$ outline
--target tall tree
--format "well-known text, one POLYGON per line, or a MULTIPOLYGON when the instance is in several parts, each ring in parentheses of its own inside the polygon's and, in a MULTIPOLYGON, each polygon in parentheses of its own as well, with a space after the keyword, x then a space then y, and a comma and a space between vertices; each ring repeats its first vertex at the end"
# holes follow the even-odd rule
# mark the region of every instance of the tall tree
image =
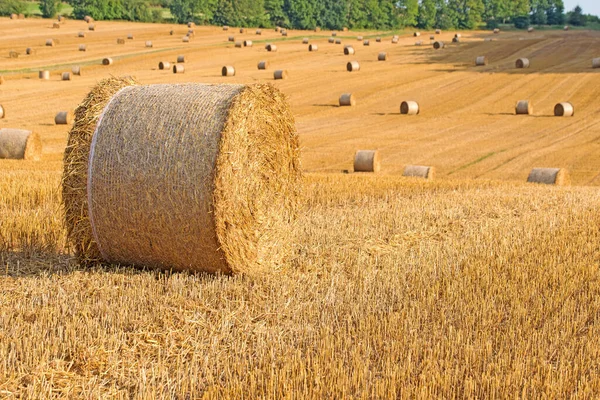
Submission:
POLYGON ((39 5, 38 5, 43 17, 46 18, 51 18, 55 17, 57 13, 61 11, 62 5, 60 0, 40 0, 39 5))
POLYGON ((578 5, 569 13, 568 19, 568 23, 575 26, 584 26, 586 23, 586 17, 583 13, 583 12, 582 8, 578 5))
POLYGON ((423 29, 429 29, 433 28, 436 24, 436 4, 435 0, 422 0, 419 6, 418 13, 418 26, 423 29))
POLYGON ((266 0, 264 5, 267 16, 270 21, 272 26, 289 27, 289 20, 286 14, 283 9, 284 7, 284 0, 266 0))
POLYGON ((449 0, 448 3, 449 13, 457 28, 464 29, 472 29, 476 28, 478 23, 482 21, 482 17, 484 10, 484 6, 482 0, 449 0))

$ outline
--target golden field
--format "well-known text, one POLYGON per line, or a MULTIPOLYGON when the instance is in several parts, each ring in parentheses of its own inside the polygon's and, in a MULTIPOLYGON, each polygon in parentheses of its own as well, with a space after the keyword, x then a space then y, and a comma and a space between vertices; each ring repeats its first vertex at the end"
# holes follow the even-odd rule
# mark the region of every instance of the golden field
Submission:
MULTIPOLYGON (((599 70, 591 70, 591 59, 600 56, 600 33, 581 31, 506 32, 496 36, 485 32, 463 32, 463 42, 435 52, 429 44, 429 32, 422 32, 423 46, 414 46, 415 39, 406 32, 394 46, 388 33, 376 44, 377 31, 359 33, 372 39, 369 47, 356 40, 357 32, 338 33, 344 44, 353 44, 358 54, 344 57, 341 46, 327 43, 328 33, 290 31, 287 39, 266 28, 261 36, 199 26, 190 44, 181 42, 187 26, 98 22, 85 39, 76 34, 87 29, 83 21, 69 21, 56 30, 48 20, 7 20, 0 18, 0 103, 8 111, 0 126, 33 129, 41 135, 44 148, 42 162, 0 160, 0 398, 503 398, 507 397, 594 398, 600 396, 600 147, 599 70), (68 127, 53 125, 56 112, 75 108, 91 87, 105 76, 136 76, 143 83, 176 82, 272 82, 288 95, 300 133, 304 171, 303 204, 294 231, 292 260, 278 271, 263 277, 173 274, 115 266, 86 270, 77 266, 65 244, 59 186, 68 127), (554 187, 523 183, 532 167, 567 167, 573 187, 554 187), (354 150, 378 148, 383 156, 380 175, 340 174, 351 167, 354 150), (400 177, 405 164, 435 165, 438 180, 430 182, 400 177), (158 61, 174 61, 180 53, 186 56, 184 75, 158 70, 158 61), (554 103, 569 101, 575 105, 575 118, 551 118, 554 103), (415 117, 398 115, 401 100, 417 100, 423 112, 415 117), (514 116, 514 104, 523 98, 533 101, 534 116, 514 116), (356 107, 337 107, 338 96, 347 91, 357 95, 356 107), (234 48, 228 36, 255 41, 252 48, 234 48), (84 74, 63 82, 59 76, 79 64, 84 74), (527 70, 514 70, 515 59, 528 56, 533 65, 527 70), (348 73, 344 67, 348 60, 360 61, 361 71, 348 73), (223 65, 235 65, 236 77, 220 77, 223 65), (288 80, 272 81, 274 69, 287 69, 288 80), (38 69, 51 69, 51 81, 37 80, 38 69), (489 66, 474 67, 475 56, 488 55, 489 66), (319 51, 309 53, 302 37, 319 45, 319 51), (265 42, 277 43, 278 53, 264 51, 265 42), (269 59, 270 70, 258 71, 256 63, 269 59), (114 57, 113 66, 100 66, 102 57, 114 57), (59 39, 60 45, 45 48, 46 38, 59 39), (389 52, 387 62, 376 62, 379 51, 389 52), (37 49, 35 56, 24 56, 27 46, 37 49), (23 53, 18 59, 8 58, 9 50, 23 53), (117 46, 131 32, 136 38, 117 46), (86 53, 77 51, 80 43, 88 44, 86 53)), ((445 32, 438 37, 448 43, 455 32, 445 32)))

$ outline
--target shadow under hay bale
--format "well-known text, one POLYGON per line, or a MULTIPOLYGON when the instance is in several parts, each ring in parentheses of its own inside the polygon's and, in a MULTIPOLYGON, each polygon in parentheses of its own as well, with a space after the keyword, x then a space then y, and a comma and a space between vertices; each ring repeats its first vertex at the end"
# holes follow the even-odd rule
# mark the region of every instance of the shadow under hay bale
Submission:
POLYGON ((407 165, 403 171, 403 176, 408 177, 422 178, 429 180, 433 180, 435 176, 435 167, 429 166, 407 165))
POLYGON ((554 115, 556 116, 560 116, 569 117, 574 116, 574 106, 569 102, 563 102, 556 104, 554 108, 554 115))
POLYGON ((359 150, 355 152, 354 163, 354 172, 373 172, 375 173, 380 171, 380 167, 379 150, 359 150))
POLYGON ((40 138, 38 134, 27 130, 4 128, 0 130, 0 159, 15 159, 32 160, 36 161, 40 159, 42 147, 40 138))
POLYGON ((144 266, 167 270, 230 273, 259 273, 276 267, 289 255, 291 222, 295 216, 301 179, 298 150, 299 144, 292 114, 284 96, 271 85, 203 85, 199 84, 132 86, 133 81, 111 78, 100 83, 77 109, 75 124, 69 135, 62 186, 68 239, 82 264, 98 261, 144 266), (137 116, 133 121, 128 117, 133 114, 137 116))
POLYGON ((534 183, 562 186, 570 185, 570 178, 567 170, 560 168, 533 168, 527 178, 527 182, 534 183))

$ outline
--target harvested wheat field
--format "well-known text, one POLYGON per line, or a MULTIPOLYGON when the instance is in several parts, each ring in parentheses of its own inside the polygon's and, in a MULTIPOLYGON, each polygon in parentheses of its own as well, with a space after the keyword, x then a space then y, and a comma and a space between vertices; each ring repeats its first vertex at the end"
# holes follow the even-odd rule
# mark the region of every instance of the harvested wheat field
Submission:
MULTIPOLYGON (((354 43, 358 34, 372 41, 348 58, 341 47, 327 41, 331 33, 288 30, 285 38, 271 29, 236 31, 236 41, 253 40, 253 47, 236 48, 221 27, 197 27, 188 44, 182 41, 188 26, 95 21, 95 31, 88 31, 85 22, 72 20, 55 31, 48 20, 0 18, 0 101, 6 112, 0 127, 33 131, 41 140, 41 160, 0 159, 0 398, 115 398, 119 399, 220 398, 594 398, 600 394, 600 71, 590 64, 600 53, 600 33, 584 31, 461 32, 461 43, 450 43, 456 32, 443 32, 435 38, 449 44, 437 51, 431 46, 415 46, 412 32, 338 32, 343 43, 354 43), (290 248, 286 258, 266 271, 220 275, 170 271, 167 265, 154 270, 114 264, 82 266, 68 242, 60 186, 70 125, 54 125, 57 112, 75 109, 98 82, 110 77, 133 76, 139 85, 192 83, 271 84, 287 97, 300 141, 301 193, 289 236, 268 239, 270 248, 290 248), (525 182, 532 168, 560 168, 569 172, 570 187, 525 182), (380 173, 352 173, 356 150, 379 150, 380 173), (435 180, 402 177, 406 165, 425 165, 435 168, 435 180), (185 74, 158 69, 159 62, 175 63, 185 53, 185 74), (570 118, 554 117, 554 106, 567 101, 578 111, 570 118), (419 115, 400 115, 400 103, 408 99, 419 103, 419 115), (526 99, 534 105, 534 115, 515 115, 515 102, 526 99), (77 64, 85 73, 64 83, 60 76, 77 64), (357 103, 352 107, 339 107, 340 93, 352 93, 357 103), (235 65, 235 76, 221 77, 222 65, 235 65), (528 69, 514 68, 517 58, 529 58, 528 69), (347 61, 359 61, 360 71, 346 72, 347 61), (288 71, 287 80, 273 80, 274 70, 288 71), (476 68, 474 59, 485 55, 489 64, 476 68), (307 53, 304 37, 320 51, 307 53), (131 34, 135 38, 117 46, 117 39, 131 34), (41 70, 50 70, 50 80, 38 79, 41 70), (269 70, 256 69, 261 60, 269 63, 269 70), (380 52, 387 52, 387 62, 376 61, 380 52), (277 53, 265 50, 267 42, 277 46, 277 53), (10 50, 24 55, 9 59, 10 50), (56 46, 44 46, 51 37, 56 46), (113 65, 101 65, 109 56, 113 65), (37 50, 24 56, 27 47, 37 50)), ((244 170, 232 161, 233 178, 244 170)))

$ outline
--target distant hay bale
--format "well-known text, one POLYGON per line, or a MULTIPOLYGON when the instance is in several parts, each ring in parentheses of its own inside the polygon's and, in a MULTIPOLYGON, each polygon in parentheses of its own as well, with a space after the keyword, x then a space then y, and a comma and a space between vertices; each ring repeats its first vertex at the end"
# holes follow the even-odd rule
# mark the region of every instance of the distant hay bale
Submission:
POLYGON ((174 30, 170 30, 169 34, 172 36, 173 34, 174 36, 174 30))
POLYGON ((486 56, 479 56, 476 58, 475 65, 478 66, 484 66, 488 65, 488 60, 486 56))
POLYGON ((279 33, 281 30, 282 29, 278 26, 275 27, 275 32, 279 33))
POLYGON ((403 176, 407 177, 411 177, 422 178, 428 180, 433 180, 435 176, 435 167, 430 166, 408 165, 403 169, 403 176))
POLYGON ((533 114, 533 107, 530 101, 526 100, 522 100, 518 101, 515 107, 515 111, 517 115, 529 115, 533 114))
POLYGON ((84 44, 80 44, 78 48, 79 51, 84 51, 84 53, 87 49, 87 46, 84 44))
POLYGON ((357 40, 360 41, 362 41, 363 40, 363 36, 357 36, 357 40))
POLYGON ((245 29, 244 28, 240 28, 239 31, 240 35, 241 34, 245 33, 245 29))
POLYGON ((17 14, 13 13, 10 14, 10 19, 14 20, 17 19, 17 14))
POLYGON ((570 178, 567 170, 562 168, 533 168, 528 175, 527 182, 533 183, 563 186, 570 184, 570 178))
POLYGON ((500 30, 501 29, 497 28, 493 30, 494 35, 495 34, 499 34, 500 32, 500 30))
POLYGON ((193 29, 189 29, 186 35, 187 36, 191 37, 194 36, 195 36, 195 31, 193 29))
POLYGON ((381 37, 376 37, 376 42, 379 42, 377 43, 381 42, 382 38, 381 40, 381 37))
POLYGON ((415 46, 420 46, 424 43, 421 41, 416 41, 415 44, 415 46))
POLYGON ((343 32, 348 32, 348 27, 343 27, 343 32))
POLYGON ((187 23, 188 28, 192 28, 196 26, 196 24, 192 21, 191 21, 187 23))
POLYGON ((534 28, 533 27, 529 27, 527 31, 530 33, 534 32, 534 28))
POLYGON ((337 31, 336 33, 335 31, 331 33, 331 35, 332 37, 336 37, 337 35, 337 31))
POLYGON ((73 119, 73 114, 69 111, 61 111, 56 114, 55 119, 55 124, 58 125, 68 125, 72 123, 73 119))
POLYGON ((416 37, 418 37, 422 34, 419 32, 414 32, 413 36, 416 37))
POLYGON ((376 173, 380 171, 380 167, 379 150, 359 150, 355 152, 354 163, 354 172, 372 172, 376 173))
POLYGON ((596 58, 592 60, 592 68, 600 68, 600 58, 596 58))
POLYGON ((145 47, 150 48, 154 47, 153 46, 153 45, 152 41, 146 41, 145 43, 145 47))
POLYGON ((378 61, 386 61, 387 59, 387 53, 385 52, 380 52, 378 55, 378 61))
POLYGON ((460 43, 460 38, 456 37, 455 36, 452 40, 453 43, 460 43))
POLYGON ((321 30, 321 28, 319 27, 315 27, 314 32, 320 32, 321 30))
POLYGON ((104 58, 102 61, 102 65, 106 66, 114 64, 113 63, 113 59, 111 58, 104 58))
POLYGON ((315 44, 310 44, 308 48, 309 52, 319 51, 318 50, 318 46, 315 44))
POLYGON ((344 93, 340 96, 339 101, 339 106, 355 106, 356 102, 355 97, 352 93, 344 93))
POLYGON ((243 43, 238 41, 239 42, 235 42, 235 48, 241 48, 243 47, 243 43))
POLYGON ((436 29, 435 32, 435 34, 439 35, 440 33, 441 35, 441 30, 440 29, 436 29))
POLYGON ((355 51, 353 47, 349 45, 345 46, 344 47, 344 54, 347 55, 354 55, 355 53, 355 51))
POLYGON ((166 61, 161 61, 160 63, 159 61, 158 68, 160 70, 168 70, 172 67, 171 66, 170 62, 166 61))
POLYGON ((282 30, 281 33, 282 36, 288 36, 288 34, 287 30, 282 30))
POLYGON ((363 43, 364 46, 368 46, 370 45, 370 41, 368 40, 364 40, 363 43))
POLYGON ((223 66, 221 72, 222 76, 226 77, 235 76, 235 68, 232 66, 223 66))
POLYGON ((397 44, 399 40, 399 38, 397 37, 393 37, 392 39, 392 43, 395 44, 397 44))
POLYGON ((434 35, 430 35, 430 40, 435 40, 435 36, 434 35))
POLYGON ((303 38, 302 43, 304 44, 308 44, 309 42, 309 38, 303 38))
POLYGON ((130 83, 119 84, 113 79, 96 87, 78 109, 65 154, 62 194, 68 242, 82 265, 98 262, 144 266, 166 270, 220 273, 259 273, 283 264, 289 255, 291 228, 297 210, 301 180, 299 161, 299 144, 292 113, 283 94, 270 85, 203 85, 199 84, 132 86, 119 90, 130 83))
POLYGON ((274 71, 274 79, 277 80, 286 79, 288 78, 288 74, 286 70, 278 70, 274 71))
POLYGON ((563 30, 565 31, 569 31, 569 26, 564 26, 563 30))
POLYGON ((73 75, 81 76, 81 67, 79 66, 73 66, 71 71, 73 75))
POLYGON ((60 23, 54 22, 52 28, 55 29, 60 29, 60 23))
POLYGON ((569 117, 574 116, 574 106, 569 102, 563 102, 556 104, 554 108, 554 115, 556 116, 560 116, 569 117))
POLYGON ((134 39, 134 35, 132 34, 128 34, 127 37, 128 40, 132 40, 134 39))
POLYGON ((257 66, 258 69, 260 70, 264 70, 268 69, 269 65, 269 62, 267 61, 260 61, 257 66))
POLYGON ((530 64, 530 61, 526 58, 518 58, 515 63, 515 67, 519 69, 525 68, 529 68, 530 64))
POLYGON ((45 80, 49 80, 50 76, 50 72, 46 70, 47 71, 39 71, 38 75, 39 79, 45 80))
POLYGON ((125 44, 125 39, 121 38, 117 38, 117 44, 125 44))
POLYGON ((257 29, 255 33, 257 35, 262 35, 262 31, 259 29, 257 29))
POLYGON ((458 38, 458 39, 462 38, 462 34, 458 33, 457 32, 454 36, 454 38, 458 38))
POLYGON ((415 101, 403 101, 400 106, 400 113, 404 115, 418 115, 420 112, 420 108, 417 102, 415 101))
POLYGON ((40 138, 38 134, 34 132, 20 129, 2 128, 0 131, 0 159, 17 159, 38 161, 41 157, 42 146, 40 138))
POLYGON ((45 43, 46 46, 53 47, 55 45, 55 41, 52 39, 47 39, 45 43))
POLYGON ((335 42, 335 44, 341 44, 342 43, 341 39, 336 39, 335 42))
POLYGON ((348 72, 360 71, 360 66, 358 62, 359 61, 351 61, 347 63, 346 67, 348 72))
POLYGON ((9 58, 18 58, 19 56, 21 54, 15 51, 10 51, 9 54, 9 58))
POLYGON ((71 79, 71 72, 63 72, 62 75, 62 80, 65 81, 70 81, 71 79))
POLYGON ((21 13, 17 15, 17 18, 20 19, 25 19, 25 15, 21 13))
POLYGON ((87 37, 86 36, 86 33, 82 31, 78 32, 78 37, 83 38, 87 37))
POLYGON ((328 40, 329 43, 334 43, 335 41, 336 40, 332 37, 331 36, 328 40))
POLYGON ((269 52, 276 52, 277 50, 277 46, 272 44, 267 44, 266 46, 266 50, 269 52))
POLYGON ((174 74, 180 74, 185 72, 185 68, 184 65, 180 64, 174 64, 172 70, 174 74))
POLYGON ((32 48, 28 47, 27 49, 26 47, 26 54, 29 55, 34 55, 36 54, 36 50, 32 48))
POLYGON ((88 30, 91 31, 95 31, 95 25, 93 24, 89 24, 88 26, 88 30))
POLYGON ((235 37, 233 36, 229 36, 228 39, 229 42, 235 42, 235 37))
POLYGON ((178 55, 177 58, 177 63, 185 63, 185 55, 178 55))
POLYGON ((251 40, 244 40, 243 44, 245 48, 246 47, 252 47, 253 44, 251 40))
POLYGON ((182 38, 182 42, 185 43, 189 43, 190 39, 190 37, 188 36, 183 36, 182 38))
POLYGON ((225 25, 224 24, 223 29, 224 31, 228 31, 229 30, 229 26, 225 25))
POLYGON ((84 17, 84 21, 87 23, 91 23, 89 22, 93 21, 93 18, 90 16, 87 15, 84 17))
POLYGON ((433 43, 433 48, 437 50, 445 47, 445 43, 441 41, 437 41, 433 43))

